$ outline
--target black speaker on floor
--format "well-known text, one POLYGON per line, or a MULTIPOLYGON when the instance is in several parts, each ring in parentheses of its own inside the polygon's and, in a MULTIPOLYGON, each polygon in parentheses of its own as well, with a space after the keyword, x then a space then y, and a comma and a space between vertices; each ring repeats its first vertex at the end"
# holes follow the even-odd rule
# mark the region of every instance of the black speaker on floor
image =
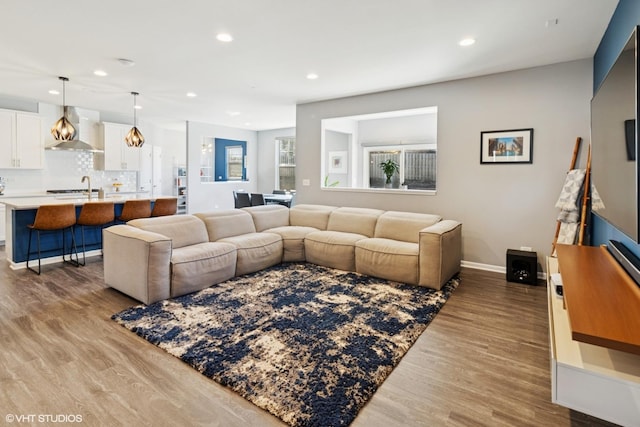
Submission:
POLYGON ((536 285, 537 281, 537 253, 535 252, 509 249, 506 255, 506 265, 507 281, 526 284, 536 285))

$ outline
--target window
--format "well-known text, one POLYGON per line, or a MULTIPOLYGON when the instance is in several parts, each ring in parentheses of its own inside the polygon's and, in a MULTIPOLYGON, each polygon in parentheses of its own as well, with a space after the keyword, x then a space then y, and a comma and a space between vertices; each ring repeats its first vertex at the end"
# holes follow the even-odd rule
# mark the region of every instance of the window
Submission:
POLYGON ((418 190, 435 190, 436 178, 436 149, 428 149, 426 145, 418 145, 414 146, 394 146, 370 148, 365 150, 366 162, 369 164, 368 177, 369 188, 385 188, 386 177, 380 167, 380 163, 384 162, 390 159, 399 164, 400 168, 399 173, 395 174, 392 179, 392 188, 399 188, 404 185, 407 189, 418 190))
POLYGON ((277 165, 278 172, 277 177, 276 188, 282 190, 295 190, 295 138, 291 137, 283 137, 281 138, 276 138, 277 154, 277 165))
POLYGON ((434 192, 437 186, 437 106, 323 119, 321 123, 321 181, 324 188, 332 187, 358 189, 404 189, 434 192), (389 184, 385 185, 387 180, 380 163, 391 160, 400 167, 392 176, 389 184))
POLYGON ((226 154, 226 172, 227 180, 231 181, 234 180, 243 180, 243 146, 225 146, 226 154))

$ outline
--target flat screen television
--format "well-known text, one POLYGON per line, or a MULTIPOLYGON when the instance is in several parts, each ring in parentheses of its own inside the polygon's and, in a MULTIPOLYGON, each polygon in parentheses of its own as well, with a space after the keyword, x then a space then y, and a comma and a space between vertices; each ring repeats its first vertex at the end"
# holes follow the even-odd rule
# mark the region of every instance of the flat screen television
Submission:
POLYGON ((639 115, 638 96, 638 40, 639 32, 637 26, 593 97, 591 105, 592 179, 605 205, 605 209, 596 211, 596 214, 637 243, 639 242, 639 225, 638 188, 640 188, 638 178, 638 119, 639 115))

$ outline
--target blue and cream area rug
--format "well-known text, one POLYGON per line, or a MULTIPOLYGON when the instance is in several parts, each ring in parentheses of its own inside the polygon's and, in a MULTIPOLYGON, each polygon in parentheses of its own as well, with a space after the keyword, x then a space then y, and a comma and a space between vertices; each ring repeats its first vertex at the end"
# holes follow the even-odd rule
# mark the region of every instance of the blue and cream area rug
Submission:
POLYGON ((435 316, 460 282, 454 278, 439 291, 417 286, 402 284, 306 263, 281 264, 256 273, 238 277, 199 292, 146 306, 133 307, 112 316, 115 321, 187 363, 206 376, 235 391, 254 404, 270 412, 292 426, 346 426, 351 422, 435 316))

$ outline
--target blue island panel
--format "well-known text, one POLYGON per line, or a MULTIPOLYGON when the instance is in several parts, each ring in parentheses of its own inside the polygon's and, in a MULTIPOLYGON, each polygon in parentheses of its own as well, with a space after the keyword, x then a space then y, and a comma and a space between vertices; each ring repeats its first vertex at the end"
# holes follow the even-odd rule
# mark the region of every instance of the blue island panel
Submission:
MULTIPOLYGON (((14 263, 26 262, 29 239, 29 230, 28 226, 34 222, 37 209, 12 210, 12 233, 13 245, 12 258, 14 263)), ((62 231, 46 231, 40 233, 41 258, 57 257, 62 255, 62 231)), ((88 251, 102 249, 101 229, 97 227, 85 227, 84 234, 86 250, 88 251)), ((82 231, 80 226, 75 226, 74 231, 77 249, 79 253, 81 251, 82 239, 82 231)), ((32 252, 30 260, 37 260, 37 233, 33 231, 32 235, 31 250, 32 252)), ((64 233, 66 238, 65 245, 68 254, 72 243, 71 235, 68 231, 64 233)), ((123 202, 117 203, 117 201, 114 205, 115 216, 118 217, 122 213, 123 202)), ((82 206, 76 206, 76 217, 78 217, 82 206)))

